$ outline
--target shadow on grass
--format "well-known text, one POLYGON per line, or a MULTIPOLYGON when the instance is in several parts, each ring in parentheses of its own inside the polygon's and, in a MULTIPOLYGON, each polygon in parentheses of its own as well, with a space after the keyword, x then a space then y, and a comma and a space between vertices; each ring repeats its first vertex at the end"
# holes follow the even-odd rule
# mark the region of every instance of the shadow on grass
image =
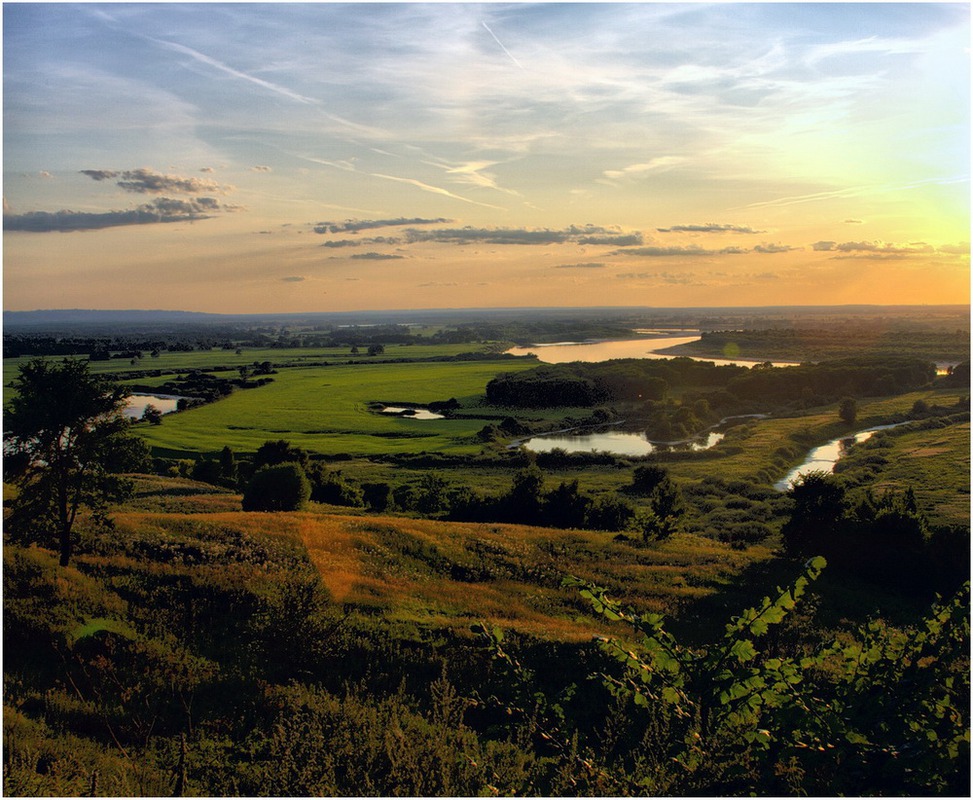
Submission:
MULTIPOLYGON (((799 600, 793 613, 818 629, 831 630, 846 629, 879 617, 894 625, 914 624, 927 613, 935 599, 935 595, 922 596, 894 592, 828 566, 816 581, 812 582, 799 600)), ((788 589, 803 572, 803 560, 780 557, 774 557, 752 564, 741 571, 731 583, 712 594, 683 604, 667 626, 678 640, 694 646, 720 639, 731 619, 747 609, 759 605, 765 597, 777 598, 779 589, 788 589)))

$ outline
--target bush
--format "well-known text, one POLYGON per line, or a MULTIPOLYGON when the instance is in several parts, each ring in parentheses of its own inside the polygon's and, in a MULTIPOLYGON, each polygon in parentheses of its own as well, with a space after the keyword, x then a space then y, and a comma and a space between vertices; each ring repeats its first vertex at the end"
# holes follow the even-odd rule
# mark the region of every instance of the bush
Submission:
POLYGON ((311 490, 310 484, 300 464, 293 462, 289 462, 262 468, 255 473, 243 496, 243 511, 294 511, 304 507, 310 498, 311 490))

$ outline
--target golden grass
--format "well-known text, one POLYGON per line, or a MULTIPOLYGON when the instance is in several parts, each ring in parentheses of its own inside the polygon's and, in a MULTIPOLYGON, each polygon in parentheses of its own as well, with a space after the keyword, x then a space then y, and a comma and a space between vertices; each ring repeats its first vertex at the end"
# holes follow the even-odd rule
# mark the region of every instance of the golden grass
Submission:
POLYGON ((216 512, 190 514, 129 510, 115 514, 119 533, 136 532, 156 537, 187 530, 282 537, 303 543, 334 602, 361 613, 380 616, 392 622, 467 632, 471 624, 482 621, 542 638, 577 642, 608 631, 608 625, 593 615, 574 590, 561 588, 561 580, 570 574, 606 587, 624 602, 646 611, 676 613, 682 604, 706 597, 732 582, 742 569, 771 555, 766 547, 737 552, 715 541, 686 535, 647 548, 614 541, 611 534, 500 524, 455 523, 421 519, 343 515, 310 511, 290 513, 216 512))

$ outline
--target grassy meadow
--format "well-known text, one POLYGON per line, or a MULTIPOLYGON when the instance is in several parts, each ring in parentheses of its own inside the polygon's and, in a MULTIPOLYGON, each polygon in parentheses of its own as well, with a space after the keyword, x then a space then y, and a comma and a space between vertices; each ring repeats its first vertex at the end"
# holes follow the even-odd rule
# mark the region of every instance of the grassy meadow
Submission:
POLYGON ((604 532, 559 530, 518 525, 460 523, 402 517, 349 515, 321 505, 303 512, 269 514, 238 512, 240 496, 187 480, 139 478, 135 496, 115 517, 116 533, 125 540, 162 543, 190 535, 213 542, 263 536, 280 537, 303 548, 319 573, 332 601, 366 618, 378 616, 399 629, 428 630, 448 629, 459 635, 468 635, 471 624, 482 622, 548 640, 579 642, 608 632, 604 624, 585 610, 574 590, 561 588, 562 579, 571 575, 605 586, 623 600, 647 611, 672 614, 729 586, 741 570, 772 557, 769 547, 757 547, 742 551, 692 535, 648 547, 634 547, 604 532))
POLYGON ((432 362, 346 365, 282 369, 267 386, 237 392, 219 402, 164 418, 161 425, 141 428, 140 433, 152 447, 178 455, 214 454, 227 445, 239 452, 254 452, 265 440, 285 438, 312 453, 371 455, 425 451, 470 454, 481 450, 474 436, 490 419, 503 419, 503 410, 480 407, 485 385, 499 372, 531 368, 537 362, 515 361, 432 362), (469 419, 418 420, 377 413, 369 408, 370 403, 398 404, 407 403, 422 404, 455 398, 462 404, 462 411, 484 417, 469 419))

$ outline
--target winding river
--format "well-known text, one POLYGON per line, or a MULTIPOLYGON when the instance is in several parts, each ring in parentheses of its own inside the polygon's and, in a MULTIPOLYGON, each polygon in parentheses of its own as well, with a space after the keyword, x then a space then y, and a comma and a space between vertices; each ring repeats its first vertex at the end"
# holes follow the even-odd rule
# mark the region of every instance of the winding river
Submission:
POLYGON ((783 478, 774 485, 775 489, 782 492, 788 490, 801 476, 814 471, 833 472, 835 465, 840 458, 847 454, 854 445, 868 440, 877 432, 893 428, 906 423, 896 423, 892 424, 874 426, 851 435, 834 439, 823 445, 812 449, 803 463, 793 469, 783 478))

